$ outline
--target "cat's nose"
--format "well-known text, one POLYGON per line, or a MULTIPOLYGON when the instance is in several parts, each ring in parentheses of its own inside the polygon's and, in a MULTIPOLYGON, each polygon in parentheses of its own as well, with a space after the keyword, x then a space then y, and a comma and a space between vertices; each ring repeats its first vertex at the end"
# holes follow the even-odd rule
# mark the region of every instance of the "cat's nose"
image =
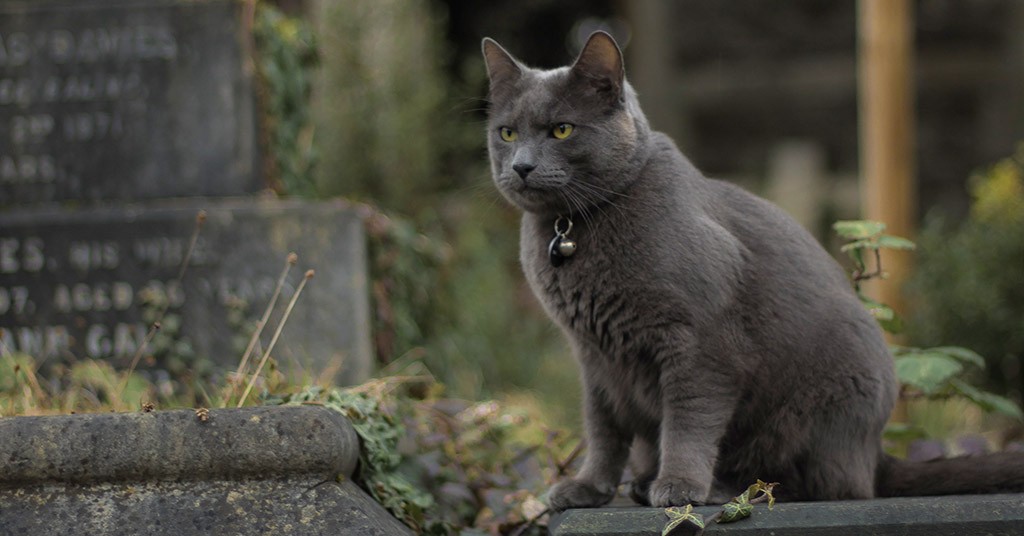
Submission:
POLYGON ((533 164, 523 163, 517 163, 512 166, 515 172, 523 179, 527 177, 531 171, 532 171, 537 167, 533 164))

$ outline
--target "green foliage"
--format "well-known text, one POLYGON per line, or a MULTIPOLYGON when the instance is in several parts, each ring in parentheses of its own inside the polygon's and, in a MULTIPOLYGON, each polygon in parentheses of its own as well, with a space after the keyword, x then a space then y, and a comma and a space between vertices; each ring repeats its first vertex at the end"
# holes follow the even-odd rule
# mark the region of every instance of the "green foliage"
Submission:
POLYGON ((370 495, 400 520, 418 532, 428 529, 425 513, 435 507, 433 498, 425 491, 416 487, 397 470, 402 457, 398 454, 398 443, 405 431, 395 416, 383 407, 381 399, 368 390, 348 390, 336 389, 325 392, 317 387, 289 396, 283 401, 293 404, 317 402, 344 415, 349 419, 360 438, 360 462, 357 480, 370 495))
POLYGON ((270 3, 263 1, 257 3, 253 31, 258 57, 258 70, 261 82, 260 100, 263 110, 267 172, 279 191, 292 195, 311 196, 315 191, 313 171, 318 157, 313 142, 312 114, 310 104, 313 71, 318 63, 317 47, 312 29, 303 19, 286 16, 270 3))
POLYGON ((317 403, 348 416, 361 439, 360 469, 354 480, 397 517, 419 533, 434 534, 505 533, 520 529, 522 534, 540 534, 546 524, 546 509, 538 496, 564 469, 569 436, 547 429, 525 409, 505 407, 494 401, 475 403, 439 398, 440 387, 421 377, 387 377, 348 389, 309 389, 287 397, 267 401, 271 403, 317 403))
POLYGON ((157 366, 166 370, 174 379, 185 380, 196 378, 207 378, 213 373, 214 365, 210 357, 198 355, 189 339, 181 333, 183 319, 173 306, 176 294, 181 292, 179 286, 150 285, 142 289, 139 293, 141 320, 149 327, 159 323, 159 328, 153 335, 152 340, 147 344, 143 354, 145 358, 144 365, 157 366))
MULTIPOLYGON (((478 150, 483 138, 480 129, 468 121, 462 102, 478 93, 475 82, 464 86, 446 63, 443 13, 432 0, 342 0, 323 2, 317 16, 321 29, 322 68, 316 91, 317 143, 324 157, 317 176, 320 195, 342 195, 372 202, 387 210, 420 219, 421 213, 433 211, 437 194, 477 179, 482 161, 478 150)), ((473 71, 477 81, 483 76, 483 68, 473 71)))
POLYGON ((167 393, 139 375, 130 375, 114 369, 109 362, 98 360, 84 359, 67 366, 63 365, 54 365, 52 374, 47 377, 39 375, 38 365, 31 356, 17 353, 0 353, 0 417, 16 415, 32 415, 60 413, 137 410, 142 402, 157 400, 167 393))
POLYGON ((985 363, 982 357, 973 351, 958 347, 941 347, 926 349, 903 347, 893 347, 895 370, 903 388, 904 396, 917 395, 933 398, 940 398, 952 396, 961 396, 972 402, 987 412, 996 412, 1019 421, 1024 421, 1024 414, 1014 402, 1004 397, 979 390, 960 379, 967 365, 977 369, 984 369, 985 363))
MULTIPOLYGON (((964 347, 946 346, 927 348, 893 346, 894 367, 903 398, 917 398, 940 399, 960 396, 987 412, 996 412, 1023 422, 1024 414, 1012 400, 973 387, 962 379, 968 366, 976 370, 985 369, 985 360, 977 353, 964 347)), ((842 221, 835 224, 834 229, 846 242, 840 250, 849 255, 854 264, 852 278, 859 297, 866 308, 886 331, 898 334, 903 328, 903 322, 891 308, 867 297, 860 292, 859 281, 885 276, 881 264, 881 249, 914 249, 916 244, 903 238, 883 234, 886 225, 878 222, 864 221, 842 221), (866 251, 874 253, 875 267, 873 271, 868 270, 865 255, 866 251)), ((915 438, 922 433, 918 427, 902 425, 887 428, 886 435, 890 440, 903 441, 915 438)))
POLYGON ((443 329, 451 327, 447 321, 450 317, 449 305, 442 287, 446 284, 451 255, 450 247, 443 241, 420 233, 412 223, 399 217, 390 217, 364 206, 364 219, 368 235, 368 249, 372 282, 371 292, 374 314, 373 330, 378 361, 383 365, 427 344, 431 338, 443 329))
POLYGON ((368 235, 375 344, 379 363, 385 365, 396 360, 422 359, 454 394, 474 399, 508 389, 530 386, 553 408, 551 421, 562 422, 575 418, 579 395, 575 372, 555 329, 543 316, 525 287, 516 256, 516 214, 468 202, 459 204, 459 219, 474 222, 455 226, 446 236, 437 231, 420 232, 408 219, 387 215, 363 206, 368 235))
POLYGON ((775 498, 773 492, 776 483, 767 483, 758 479, 757 482, 748 487, 742 494, 732 499, 724 505, 720 516, 717 520, 718 523, 728 523, 749 517, 752 513, 754 503, 767 501, 769 510, 774 506, 775 498))
MULTIPOLYGON (((709 519, 719 524, 735 522, 752 516, 754 504, 767 502, 770 510, 774 505, 775 499, 773 490, 777 483, 768 483, 758 480, 742 493, 723 505, 721 510, 709 519)), ((702 515, 694 512, 690 504, 683 507, 670 507, 665 509, 665 514, 670 518, 662 531, 662 536, 668 536, 674 534, 692 533, 691 526, 697 529, 696 534, 703 534, 706 524, 702 515)))
POLYGON ((864 295, 860 289, 860 282, 867 279, 888 277, 886 273, 882 271, 880 251, 884 249, 913 250, 916 244, 904 238, 883 234, 886 228, 885 223, 870 221, 854 220, 852 221, 838 221, 832 226, 836 233, 847 242, 840 249, 849 256, 854 266, 852 278, 858 296, 867 309, 883 328, 892 333, 900 333, 903 328, 902 321, 888 305, 880 303, 864 295), (875 267, 874 271, 870 271, 865 256, 869 253, 873 254, 875 267))
POLYGON ((705 523, 703 517, 699 514, 694 513, 692 505, 687 504, 683 507, 670 507, 665 509, 665 513, 669 519, 662 532, 662 536, 667 536, 680 533, 680 527, 694 526, 702 532, 705 527, 705 523))
POLYGON ((1024 305, 1024 143, 1016 154, 973 176, 969 184, 974 199, 968 219, 953 227, 937 213, 929 216, 919 238, 920 248, 919 262, 908 286, 915 305, 913 315, 908 320, 908 335, 913 343, 919 345, 958 345, 975 349, 988 360, 987 385, 1000 392, 1018 399, 1024 391, 1024 305))

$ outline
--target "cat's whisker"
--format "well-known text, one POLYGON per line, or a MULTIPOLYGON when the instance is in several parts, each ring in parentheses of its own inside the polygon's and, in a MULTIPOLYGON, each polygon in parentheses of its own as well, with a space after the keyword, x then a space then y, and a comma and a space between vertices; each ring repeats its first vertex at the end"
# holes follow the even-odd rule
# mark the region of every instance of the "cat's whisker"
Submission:
POLYGON ((614 196, 623 198, 628 199, 632 197, 627 194, 603 187, 602 187, 595 183, 583 180, 577 180, 577 182, 584 185, 597 190, 610 194, 614 196))
POLYGON ((567 196, 574 208, 573 211, 579 214, 588 228, 592 227, 592 223, 586 203, 578 198, 573 190, 570 188, 566 190, 567 196))
POLYGON ((578 193, 585 194, 589 194, 593 196, 593 200, 589 204, 593 206, 608 205, 617 210, 620 215, 626 215, 626 209, 613 201, 600 189, 596 189, 593 184, 582 181, 574 181, 572 184, 581 191, 578 193))
POLYGON ((589 229, 593 227, 593 217, 591 210, 594 205, 588 198, 584 192, 574 189, 574 183, 570 182, 566 191, 569 196, 573 201, 576 208, 576 212, 578 212, 589 229))

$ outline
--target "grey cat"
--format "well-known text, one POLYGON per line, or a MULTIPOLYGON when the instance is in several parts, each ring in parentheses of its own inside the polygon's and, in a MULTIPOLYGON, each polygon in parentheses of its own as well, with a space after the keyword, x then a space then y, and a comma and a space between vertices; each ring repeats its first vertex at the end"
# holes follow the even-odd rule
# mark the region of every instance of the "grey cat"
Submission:
POLYGON ((640 503, 660 506, 724 502, 757 479, 780 482, 779 495, 792 500, 848 499, 898 495, 1024 490, 1024 460, 1008 455, 913 464, 883 455, 880 437, 897 395, 892 361, 877 325, 860 304, 842 269, 805 230, 775 206, 732 185, 705 178, 664 134, 652 131, 625 76, 621 52, 609 34, 594 33, 572 66, 545 71, 525 67, 493 40, 483 39, 483 51, 490 79, 488 144, 494 182, 505 198, 524 211, 521 226, 521 263, 530 285, 548 314, 566 333, 582 371, 587 452, 579 474, 558 484, 549 492, 551 509, 600 506, 612 500, 628 460, 635 476, 631 496, 640 503))

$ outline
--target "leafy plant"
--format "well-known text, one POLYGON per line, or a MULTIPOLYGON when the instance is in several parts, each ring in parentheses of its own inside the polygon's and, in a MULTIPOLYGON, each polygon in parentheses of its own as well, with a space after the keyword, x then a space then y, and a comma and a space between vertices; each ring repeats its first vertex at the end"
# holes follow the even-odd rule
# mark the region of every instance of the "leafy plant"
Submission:
POLYGON ((268 403, 321 404, 348 417, 361 439, 360 468, 354 480, 393 514, 416 531, 427 534, 541 534, 547 521, 547 511, 540 497, 554 479, 564 474, 578 453, 570 436, 547 428, 525 408, 509 407, 494 401, 472 402, 442 398, 442 387, 423 374, 411 376, 388 376, 349 389, 306 389, 294 395, 269 399, 268 403))
POLYGON ((270 3, 262 1, 256 4, 253 34, 258 56, 258 72, 261 83, 258 94, 263 112, 264 144, 267 155, 265 163, 270 180, 277 183, 277 190, 291 195, 312 196, 315 190, 313 171, 318 158, 313 138, 313 126, 310 99, 313 73, 319 62, 318 50, 313 31, 305 20, 285 15, 270 3))
MULTIPOLYGON (((959 397, 969 401, 986 412, 996 412, 1024 422, 1024 414, 1014 402, 1004 397, 978 389, 962 379, 970 369, 984 370, 986 362, 979 354, 966 348, 951 346, 924 348, 892 346, 895 371, 901 386, 900 395, 902 399, 925 398, 932 400, 959 397)), ((860 281, 885 277, 881 262, 881 249, 915 249, 915 244, 907 239, 884 234, 886 226, 880 222, 866 221, 839 221, 834 226, 834 231, 847 242, 840 249, 849 255, 855 267, 851 276, 855 289, 863 304, 885 330, 896 334, 904 329, 902 320, 890 307, 869 298, 860 292, 860 281), (874 257, 874 270, 868 269, 867 255, 874 257)), ((920 429, 903 424, 896 424, 886 429, 889 439, 908 439, 920 436, 920 429)))
POLYGON ((735 522, 752 516, 754 504, 767 502, 769 510, 774 506, 775 498, 773 494, 773 490, 777 483, 767 483, 757 479, 757 482, 722 506, 723 507, 706 521, 700 513, 693 512, 692 504, 684 507, 669 507, 664 510, 669 519, 662 531, 662 536, 692 532, 686 524, 697 528, 696 534, 703 534, 707 524, 712 522, 721 524, 735 522))
POLYGON ((884 278, 888 275, 882 270, 881 257, 881 249, 911 250, 915 248, 914 243, 904 238, 885 234, 886 225, 880 222, 857 220, 850 221, 837 221, 832 228, 846 243, 841 247, 841 251, 848 254, 854 267, 851 277, 858 296, 867 309, 883 328, 892 333, 899 333, 902 329, 902 322, 891 307, 871 299, 861 292, 860 282, 875 278, 884 278), (867 258, 868 254, 874 258, 874 270, 869 270, 867 258))
MULTIPOLYGON (((419 219, 422 212, 434 212, 437 192, 478 178, 473 173, 479 166, 480 129, 467 125, 460 101, 479 92, 478 88, 464 89, 449 68, 444 33, 444 15, 437 3, 429 0, 344 0, 321 3, 315 15, 328 30, 320 35, 322 62, 315 99, 317 143, 324 157, 318 173, 318 193, 322 195, 343 195, 373 202, 387 210, 419 219)), ((482 78, 483 68, 473 71, 482 78)))
POLYGON ((1024 391, 1024 287, 1024 142, 1014 155, 976 173, 968 183, 973 199, 968 219, 954 223, 937 213, 930 213, 920 234, 920 261, 907 286, 915 305, 914 314, 908 317, 908 337, 916 345, 954 345, 971 347, 984 356, 988 365, 986 383, 989 388, 1019 400, 1024 391))

